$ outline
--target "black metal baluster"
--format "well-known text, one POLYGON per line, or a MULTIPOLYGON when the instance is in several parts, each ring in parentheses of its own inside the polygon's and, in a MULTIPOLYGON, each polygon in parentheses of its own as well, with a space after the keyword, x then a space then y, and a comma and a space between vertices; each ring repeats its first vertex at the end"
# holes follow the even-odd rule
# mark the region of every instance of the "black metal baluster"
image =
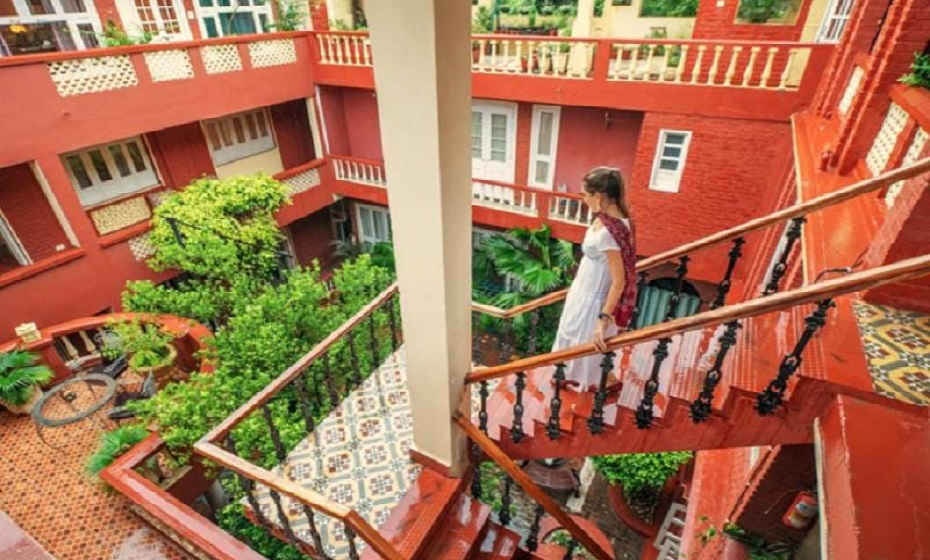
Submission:
MULTIPOLYGON (((271 525, 261 508, 255 495, 253 481, 247 477, 237 472, 235 474, 239 481, 246 495, 247 500, 258 522, 262 527, 269 528, 271 525)), ((226 437, 226 448, 232 454, 238 457, 235 441, 231 433, 226 437)))
POLYGON ((521 442, 524 437, 524 432, 522 422, 524 409, 523 400, 523 393, 526 385, 524 372, 519 372, 516 374, 515 389, 515 403, 513 407, 513 422, 510 431, 511 440, 515 443, 521 442))
POLYGON ((785 246, 777 261, 774 265, 770 273, 769 281, 766 285, 762 295, 769 295, 780 290, 780 281, 787 270, 787 263, 795 243, 800 239, 802 232, 802 226, 806 222, 806 218, 802 217, 798 217, 792 219, 789 227, 785 235, 787 241, 785 246))
POLYGON ((539 309, 535 309, 531 312, 530 319, 530 328, 527 353, 528 357, 536 354, 538 324, 540 317, 540 313, 539 309))
POLYGON ((356 539, 356 535, 352 529, 348 525, 344 523, 344 533, 348 542, 349 549, 348 553, 350 560, 359 560, 359 555, 357 550, 356 539))
POLYGON ((719 308, 725 304, 726 297, 731 287, 731 280, 732 274, 739 259, 742 255, 742 247, 745 243, 744 238, 740 237, 733 240, 733 246, 728 254, 729 259, 727 268, 724 277, 718 285, 716 297, 711 305, 711 309, 719 308))
POLYGON ((314 511, 307 504, 302 504, 303 511, 308 521, 308 527, 315 550, 319 556, 326 560, 330 558, 325 552, 325 551, 320 533, 316 524, 314 511))
POLYGON ((486 435, 488 435, 487 426, 488 428, 488 421, 487 402, 489 394, 489 387, 487 381, 481 381, 479 384, 480 407, 479 412, 479 429, 486 435))
MULTIPOLYGON (((339 406, 339 396, 335 381, 332 374, 330 355, 329 350, 323 354, 324 366, 324 373, 325 377, 324 382, 329 395, 332 410, 339 406)), ((342 353, 345 354, 345 348, 342 353)))
POLYGON ((397 324, 395 316, 394 301, 397 296, 396 295, 391 297, 387 300, 387 305, 391 335, 393 351, 396 352, 400 345, 398 334, 397 324))
POLYGON ((377 338, 377 331, 375 317, 376 310, 369 315, 369 320, 370 350, 372 354, 372 369, 378 369, 381 363, 380 350, 377 338))
POLYGON ((348 345, 348 349, 353 370, 355 383, 359 385, 364 381, 364 377, 356 351, 354 333, 354 327, 349 329, 347 333, 348 345))
POLYGON ((765 416, 773 413, 782 404, 789 379, 795 373, 802 363, 804 350, 816 332, 825 325, 827 311, 834 305, 832 299, 828 299, 817 302, 817 308, 812 314, 805 318, 805 329, 799 338, 791 352, 784 357, 779 367, 779 372, 776 378, 768 385, 766 389, 757 395, 756 408, 760 415, 765 416))
POLYGON ((560 425, 560 413, 562 402, 560 396, 562 385, 566 378, 565 374, 566 364, 561 363, 556 365, 554 376, 554 392, 550 404, 551 413, 547 425, 547 435, 551 440, 555 440, 559 438, 561 434, 560 425))
POLYGON ((299 542, 294 532, 282 502, 280 494, 272 488, 269 488, 269 493, 273 502, 278 512, 280 522, 286 536, 287 542, 293 546, 297 546, 299 542))
POLYGON ((540 505, 537 504, 535 508, 534 518, 529 530, 525 545, 528 551, 535 552, 538 548, 538 540, 540 529, 541 520, 545 512, 544 508, 540 505))
POLYGON ((593 434, 599 434, 604 429, 604 421, 603 417, 604 407, 607 395, 607 386, 609 375, 613 369, 615 353, 610 351, 604 353, 600 364, 601 374, 597 392, 595 393, 594 404, 590 417, 586 420, 589 431, 593 434))
POLYGON ((505 475, 503 482, 503 489, 501 499, 501 508, 499 516, 500 525, 504 527, 508 527, 512 519, 510 510, 512 502, 511 492, 513 480, 509 475, 505 475))
POLYGON ((720 346, 713 365, 707 372, 702 390, 698 397, 691 403, 691 416, 694 423, 700 423, 706 421, 709 417, 715 390, 720 380, 722 373, 722 366, 729 350, 736 342, 737 332, 740 326, 737 320, 726 324, 726 329, 719 339, 720 346))
POLYGON ((566 551, 565 555, 563 556, 563 560, 572 560, 574 557, 574 553, 577 546, 577 542, 574 538, 570 538, 566 551))
POLYGON ((645 290, 647 285, 648 273, 647 271, 638 272, 637 289, 637 297, 636 302, 628 328, 628 330, 634 330, 639 319, 641 312, 645 296, 645 290))
POLYGON ((303 414, 305 424, 308 434, 313 432, 315 429, 315 422, 313 416, 310 400, 306 387, 304 379, 304 374, 300 372, 294 380, 295 388, 298 395, 298 399, 302 414, 303 414))
POLYGON ((272 413, 269 404, 267 404, 262 407, 262 413, 268 428, 270 436, 274 446, 277 459, 278 459, 279 463, 285 463, 287 456, 286 450, 281 439, 281 436, 279 431, 273 420, 272 413))
POLYGON ((669 345, 672 339, 667 337, 660 339, 653 353, 653 366, 649 380, 645 383, 643 398, 635 413, 635 420, 636 424, 639 429, 646 429, 651 427, 654 416, 653 408, 655 395, 658 393, 659 383, 659 376, 662 364, 669 354, 669 345))
POLYGON ((665 320, 668 321, 674 319, 676 314, 681 295, 681 291, 684 284, 684 279, 688 271, 687 263, 690 261, 690 257, 686 256, 679 257, 679 264, 676 268, 676 287, 670 298, 669 304, 665 320))
POLYGON ((471 442, 470 447, 473 467, 472 472, 473 476, 471 482, 471 488, 472 496, 477 500, 481 500, 483 493, 480 464, 480 449, 475 442, 471 442))

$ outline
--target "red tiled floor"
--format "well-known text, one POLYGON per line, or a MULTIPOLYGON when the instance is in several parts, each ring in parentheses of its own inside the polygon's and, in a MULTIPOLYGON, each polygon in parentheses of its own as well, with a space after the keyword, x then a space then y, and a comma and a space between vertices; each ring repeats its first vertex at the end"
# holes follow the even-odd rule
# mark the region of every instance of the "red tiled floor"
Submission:
POLYGON ((189 560, 189 556, 129 510, 130 503, 122 496, 108 490, 85 474, 84 466, 88 456, 95 450, 104 427, 113 428, 102 412, 95 416, 67 426, 43 429, 43 434, 48 442, 62 450, 58 451, 41 442, 30 417, 17 417, 4 410, 0 414, 0 440, 2 447, 0 458, 0 509, 58 560, 189 560))

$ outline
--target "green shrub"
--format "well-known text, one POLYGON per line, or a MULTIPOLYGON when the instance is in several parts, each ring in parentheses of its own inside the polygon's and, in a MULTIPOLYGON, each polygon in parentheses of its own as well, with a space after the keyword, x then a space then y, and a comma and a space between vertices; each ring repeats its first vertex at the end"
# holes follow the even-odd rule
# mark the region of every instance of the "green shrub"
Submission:
POLYGON ((107 342, 103 349, 103 355, 113 359, 125 354, 129 355, 129 365, 134 369, 159 367, 166 364, 170 354, 170 344, 174 337, 167 333, 162 331, 159 325, 152 323, 143 323, 139 318, 126 321, 110 321, 106 327, 117 337, 107 342))
POLYGON ((593 458, 594 468, 612 484, 621 484, 625 492, 634 492, 644 489, 658 489, 685 464, 691 460, 693 454, 689 452, 669 452, 663 453, 631 454, 598 456, 593 458))
POLYGON ((930 54, 915 53, 913 62, 910 67, 911 71, 900 78, 900 82, 910 86, 921 87, 930 89, 930 54))
POLYGON ((643 0, 640 13, 641 17, 695 17, 697 12, 698 0, 643 0))

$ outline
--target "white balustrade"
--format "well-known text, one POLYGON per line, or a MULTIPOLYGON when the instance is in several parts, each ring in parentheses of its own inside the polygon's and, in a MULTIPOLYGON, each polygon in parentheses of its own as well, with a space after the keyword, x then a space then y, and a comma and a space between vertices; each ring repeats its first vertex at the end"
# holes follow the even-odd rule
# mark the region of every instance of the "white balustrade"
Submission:
POLYGON ((750 44, 716 43, 702 44, 690 43, 631 41, 611 44, 607 76, 608 81, 643 81, 667 83, 761 89, 796 90, 811 55, 811 46, 790 47, 782 46, 754 46, 750 44))
POLYGON ((373 63, 371 53, 370 41, 368 35, 353 33, 323 33, 316 33, 317 46, 320 53, 320 60, 321 64, 334 65, 372 67, 373 63))
POLYGON ((496 73, 579 79, 589 79, 593 77, 593 59, 597 43, 593 41, 558 41, 541 37, 514 36, 514 38, 486 37, 477 36, 472 40, 473 56, 472 70, 478 73, 496 73))
POLYGON ((383 167, 383 164, 375 162, 365 162, 360 160, 337 158, 333 157, 332 161, 334 168, 336 179, 375 187, 387 188, 386 178, 383 167))
POLYGON ((591 224, 595 215, 588 206, 579 198, 555 194, 551 199, 548 219, 573 224, 586 226, 591 224))
POLYGON ((515 213, 534 216, 538 215, 537 206, 537 193, 504 185, 473 180, 473 204, 479 206, 515 213))

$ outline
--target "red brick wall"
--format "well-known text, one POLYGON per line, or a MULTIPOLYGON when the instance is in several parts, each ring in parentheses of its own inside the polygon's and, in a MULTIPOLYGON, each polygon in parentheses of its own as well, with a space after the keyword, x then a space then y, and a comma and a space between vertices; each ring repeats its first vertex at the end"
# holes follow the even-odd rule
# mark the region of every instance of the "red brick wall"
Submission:
POLYGON ((14 233, 33 262, 38 262, 57 253, 56 246, 61 244, 67 249, 71 246, 38 182, 28 164, 22 164, 0 169, 0 209, 14 233))
POLYGON ((331 243, 332 235, 328 208, 291 223, 289 229, 298 263, 302 265, 309 265, 314 259, 319 260, 321 265, 325 267, 330 260, 333 250, 331 243))
POLYGON ((270 110, 276 137, 283 165, 285 169, 296 167, 314 159, 314 149, 305 100, 299 99, 285 103, 271 106, 270 110))
POLYGON ((150 133, 146 135, 163 184, 170 188, 177 189, 185 187, 194 180, 206 175, 215 175, 215 170, 206 140, 199 123, 195 122, 150 133))
MULTIPOLYGON (((789 125, 785 123, 707 118, 699 116, 647 113, 643 122, 628 196, 638 228, 638 252, 643 255, 656 254, 764 214, 771 209, 765 200, 771 200, 773 190, 780 192, 784 186, 784 171, 790 158, 791 138, 789 125), (693 131, 679 192, 669 193, 648 190, 649 182, 660 129, 693 131)), ((727 247, 694 256, 691 267, 697 278, 718 281, 723 272, 727 247)))
POLYGON ((620 168, 626 180, 630 180, 637 151, 637 145, 643 121, 643 113, 601 109, 597 108, 563 107, 560 121, 556 170, 554 187, 564 183, 570 192, 580 192, 582 176, 593 167, 604 165, 620 168), (610 115, 610 125, 607 124, 606 114, 610 115))
POLYGON ((721 7, 717 6, 717 0, 700 0, 692 38, 697 39, 755 40, 774 41, 799 41, 812 0, 802 0, 795 22, 787 25, 771 24, 747 24, 735 22, 740 0, 726 0, 721 7))

